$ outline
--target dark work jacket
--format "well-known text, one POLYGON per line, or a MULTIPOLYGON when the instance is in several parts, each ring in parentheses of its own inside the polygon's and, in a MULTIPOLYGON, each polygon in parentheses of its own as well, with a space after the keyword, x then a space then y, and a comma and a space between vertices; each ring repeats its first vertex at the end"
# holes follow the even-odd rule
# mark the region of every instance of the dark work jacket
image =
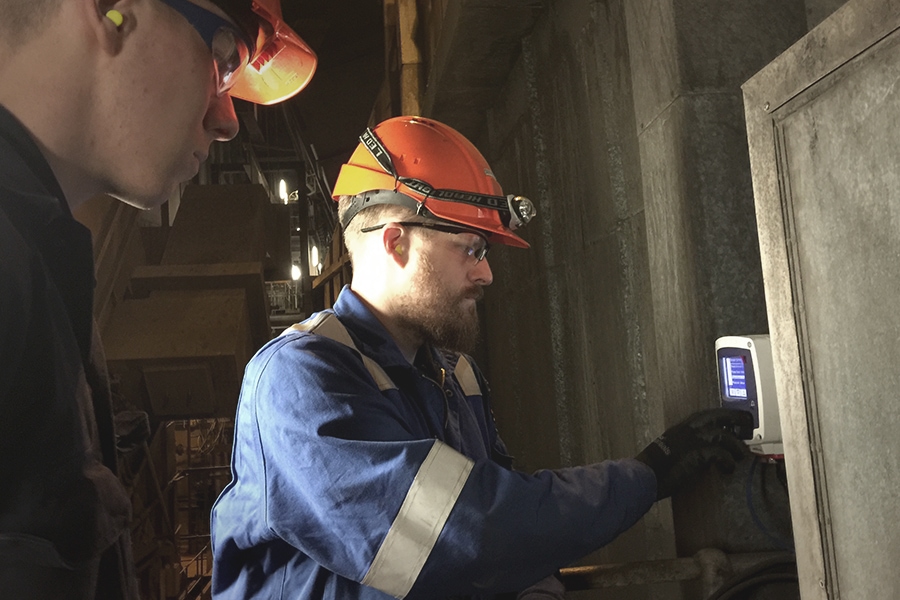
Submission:
POLYGON ((3 598, 136 598, 128 528, 131 501, 116 475, 115 441, 110 397, 102 351, 94 331, 92 313, 94 274, 90 231, 74 220, 54 174, 22 124, 0 105, 0 591, 3 598))

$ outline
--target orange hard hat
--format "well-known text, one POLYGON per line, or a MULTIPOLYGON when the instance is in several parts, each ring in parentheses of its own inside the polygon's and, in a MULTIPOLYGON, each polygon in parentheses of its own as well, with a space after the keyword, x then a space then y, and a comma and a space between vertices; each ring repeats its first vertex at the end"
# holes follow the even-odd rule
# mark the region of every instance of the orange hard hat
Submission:
POLYGON ((280 0, 213 0, 249 30, 254 47, 250 49, 249 63, 237 74, 235 81, 229 92, 231 96, 259 104, 268 105, 277 103, 292 97, 302 90, 309 82, 316 70, 317 56, 298 34, 289 27, 283 20, 280 0))
POLYGON ((528 222, 536 214, 531 200, 520 196, 505 196, 490 167, 479 151, 461 133, 440 122, 422 117, 402 116, 386 120, 361 136, 359 145, 339 173, 333 192, 334 200, 345 195, 355 197, 340 223, 345 228, 352 218, 365 207, 377 204, 394 204, 408 206, 418 213, 480 231, 490 242, 525 248, 530 245, 512 231, 528 222))

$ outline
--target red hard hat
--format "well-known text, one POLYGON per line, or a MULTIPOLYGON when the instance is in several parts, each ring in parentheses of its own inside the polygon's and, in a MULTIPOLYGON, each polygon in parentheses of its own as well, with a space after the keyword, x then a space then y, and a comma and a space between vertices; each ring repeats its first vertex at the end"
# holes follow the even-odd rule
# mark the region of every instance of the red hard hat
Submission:
POLYGON ((255 47, 250 49, 249 62, 238 75, 233 86, 229 92, 231 96, 259 104, 268 105, 278 103, 295 95, 308 84, 316 69, 318 56, 283 20, 280 0, 212 0, 238 21, 251 37, 255 47))
POLYGON ((345 195, 359 197, 370 192, 385 192, 352 204, 342 222, 343 227, 364 207, 373 204, 397 204, 409 206, 421 214, 428 213, 439 219, 459 224, 483 232, 490 242, 525 248, 529 247, 528 243, 511 231, 534 217, 534 207, 528 199, 517 196, 504 196, 501 188, 484 157, 463 135, 443 123, 422 117, 403 116, 388 119, 361 136, 361 142, 340 172, 333 191, 334 200, 345 195))

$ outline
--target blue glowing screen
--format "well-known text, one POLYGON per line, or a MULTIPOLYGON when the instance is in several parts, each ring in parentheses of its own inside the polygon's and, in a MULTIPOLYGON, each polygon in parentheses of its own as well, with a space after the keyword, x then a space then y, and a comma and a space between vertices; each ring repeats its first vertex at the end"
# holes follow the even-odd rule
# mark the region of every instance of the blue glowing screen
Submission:
POLYGON ((722 380, 724 396, 725 400, 738 401, 745 401, 748 397, 746 357, 738 355, 739 356, 722 356, 720 359, 720 375, 722 380))

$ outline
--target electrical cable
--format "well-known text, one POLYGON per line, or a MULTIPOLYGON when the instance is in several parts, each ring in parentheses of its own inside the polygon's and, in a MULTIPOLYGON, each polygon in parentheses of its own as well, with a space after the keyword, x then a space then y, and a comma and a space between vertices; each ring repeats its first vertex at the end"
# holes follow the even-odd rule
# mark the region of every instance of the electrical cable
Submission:
POLYGON ((757 576, 743 581, 732 588, 710 598, 710 600, 734 600, 738 598, 738 594, 748 591, 761 586, 774 583, 789 582, 798 582, 798 575, 789 573, 772 573, 757 576))
POLYGON ((738 600, 740 594, 747 592, 759 587, 775 583, 784 583, 797 582, 796 561, 793 556, 779 556, 761 562, 747 570, 734 576, 728 580, 706 600, 738 600))
POLYGON ((755 456, 750 468, 746 484, 746 501, 752 520, 759 530, 775 545, 781 549, 794 553, 794 548, 792 543, 781 539, 770 532, 758 515, 753 504, 752 495, 752 485, 753 479, 759 459, 755 456))
POLYGON ((786 465, 784 459, 776 461, 776 476, 779 482, 784 489, 785 493, 789 496, 789 492, 786 471, 786 465))

